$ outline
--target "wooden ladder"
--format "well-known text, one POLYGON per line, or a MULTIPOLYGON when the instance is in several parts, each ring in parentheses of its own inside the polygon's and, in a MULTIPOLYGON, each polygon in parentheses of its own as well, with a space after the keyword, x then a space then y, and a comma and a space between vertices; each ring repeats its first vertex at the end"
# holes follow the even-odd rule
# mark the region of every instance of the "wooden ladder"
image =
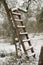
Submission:
MULTIPOLYGON (((24 52, 27 56, 27 57, 31 57, 31 56, 35 57, 35 55, 33 47, 31 44, 30 40, 28 36, 28 31, 27 33, 26 28, 24 24, 23 25, 23 20, 22 20, 20 12, 19 14, 19 9, 9 9, 6 2, 4 1, 6 0, 3 0, 3 4, 7 13, 8 18, 11 23, 12 28, 14 29, 15 26, 15 28, 18 36, 18 40, 19 40, 21 45, 22 45, 24 52), (28 47, 24 45, 27 44, 29 44, 27 45, 29 46, 27 50, 26 47, 28 47), (29 52, 27 51, 30 50, 31 52, 32 53, 28 55, 29 52), (25 39, 24 40, 24 38, 25 38, 25 39)), ((16 48, 17 50, 17 47, 15 43, 16 48)), ((16 41, 17 41, 17 40, 16 39, 16 41)))
POLYGON ((13 21, 15 25, 16 31, 18 35, 18 38, 22 46, 25 54, 29 57, 31 56, 35 57, 34 49, 33 49, 33 46, 31 44, 29 37, 28 37, 28 32, 26 31, 26 28, 25 25, 23 24, 23 20, 22 21, 21 14, 19 13, 19 9, 14 9, 12 10, 10 9, 11 16, 13 21), (32 53, 30 55, 28 55, 28 50, 31 50, 32 53), (27 50, 25 44, 27 44, 28 43, 29 46, 27 50), (15 18, 16 15, 18 18, 15 18), (24 38, 26 38, 24 39, 24 38), (26 43, 26 42, 28 42, 26 43))

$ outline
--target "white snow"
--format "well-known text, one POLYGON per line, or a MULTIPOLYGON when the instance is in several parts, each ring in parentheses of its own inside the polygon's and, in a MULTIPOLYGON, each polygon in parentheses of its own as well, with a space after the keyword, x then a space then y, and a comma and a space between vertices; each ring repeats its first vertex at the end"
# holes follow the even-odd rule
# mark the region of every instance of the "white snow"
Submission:
MULTIPOLYGON (((43 44, 43 35, 39 34, 40 35, 35 35, 34 38, 32 38, 33 34, 29 34, 29 35, 31 42, 32 46, 33 44, 34 51, 36 55, 36 58, 34 62, 32 59, 32 63, 35 62, 36 64, 35 65, 39 64, 38 63, 40 53, 41 47, 43 44)), ((7 54, 11 53, 15 53, 15 45, 11 45, 6 43, 0 43, 0 53, 2 53, 2 52, 6 54, 7 52, 7 54)), ((4 60, 6 60, 6 56, 3 58, 0 57, 0 65, 4 65, 3 62, 7 62, 4 60), (2 61, 2 62, 1 63, 1 61, 2 61)), ((28 48, 28 44, 26 43, 25 47, 26 45, 26 48, 28 48)), ((23 48, 21 48, 22 50, 23 53, 23 48)), ((2 41, 3 41, 3 40, 2 39, 2 41)), ((28 50, 28 52, 29 52, 29 51, 28 50)), ((30 63, 30 65, 31 65, 31 64, 30 63)))
POLYGON ((16 8, 18 8, 23 5, 24 1, 23 0, 21 1, 22 0, 17 0, 16 8))
POLYGON ((5 43, 0 43, 0 54, 1 52, 1 51, 7 53, 15 52, 15 45, 3 44, 5 43))

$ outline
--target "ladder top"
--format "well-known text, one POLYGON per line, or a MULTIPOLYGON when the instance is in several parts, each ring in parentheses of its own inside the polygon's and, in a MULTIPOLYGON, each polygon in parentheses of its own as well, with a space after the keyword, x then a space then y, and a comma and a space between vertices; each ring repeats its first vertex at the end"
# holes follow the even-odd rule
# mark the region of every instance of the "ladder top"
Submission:
POLYGON ((27 13, 27 10, 20 8, 12 8, 12 12, 16 11, 17 10, 21 11, 25 13, 27 13))
POLYGON ((12 8, 13 9, 11 9, 13 13, 15 11, 19 9, 17 8, 12 8))

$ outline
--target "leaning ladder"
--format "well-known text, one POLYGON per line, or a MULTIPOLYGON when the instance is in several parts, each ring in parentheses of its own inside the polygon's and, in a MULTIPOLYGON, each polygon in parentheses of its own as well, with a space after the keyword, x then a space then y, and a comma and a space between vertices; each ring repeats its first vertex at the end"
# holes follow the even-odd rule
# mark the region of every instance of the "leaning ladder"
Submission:
MULTIPOLYGON (((19 13, 19 9, 14 9, 12 10, 8 8, 7 3, 5 2, 5 0, 3 1, 3 5, 4 5, 5 9, 6 10, 9 20, 11 23, 13 29, 15 27, 18 37, 18 39, 19 39, 20 43, 22 46, 25 54, 27 55, 27 57, 30 57, 32 56, 35 57, 34 49, 33 49, 33 47, 31 44, 29 37, 28 37, 28 34, 26 30, 26 28, 25 25, 23 24, 23 20, 21 19, 21 14, 19 13), (28 43, 28 45, 29 46, 27 50, 25 44, 27 44, 28 43), (28 52, 29 49, 31 51, 31 54, 28 55, 29 52, 28 52), (26 38, 24 39, 24 38, 26 38), (26 43, 26 42, 28 42, 26 43)), ((16 43, 15 46, 16 46, 16 50, 17 50, 17 46, 16 46, 16 43)), ((18 55, 18 52, 17 55, 18 55)))

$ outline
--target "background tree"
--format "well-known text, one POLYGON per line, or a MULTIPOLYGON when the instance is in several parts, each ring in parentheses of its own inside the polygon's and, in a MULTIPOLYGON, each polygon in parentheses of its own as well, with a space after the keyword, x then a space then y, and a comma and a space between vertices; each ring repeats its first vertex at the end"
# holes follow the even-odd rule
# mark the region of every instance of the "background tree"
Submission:
POLYGON ((38 26, 38 31, 41 32, 43 32, 43 8, 42 8, 40 13, 41 14, 37 15, 37 26, 38 24, 37 28, 38 26))

